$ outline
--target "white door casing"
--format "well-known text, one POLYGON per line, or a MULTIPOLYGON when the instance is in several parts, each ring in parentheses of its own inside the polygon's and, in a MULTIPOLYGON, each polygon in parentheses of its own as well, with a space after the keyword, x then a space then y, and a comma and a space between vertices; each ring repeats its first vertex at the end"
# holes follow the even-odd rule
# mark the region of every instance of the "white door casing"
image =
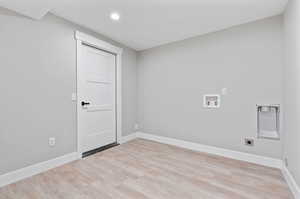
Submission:
POLYGON ((75 36, 77 40, 77 141, 77 150, 79 154, 115 142, 120 142, 121 136, 121 61, 122 49, 100 40, 80 32, 76 31, 75 36), (87 102, 91 104, 82 106, 81 102, 87 102))

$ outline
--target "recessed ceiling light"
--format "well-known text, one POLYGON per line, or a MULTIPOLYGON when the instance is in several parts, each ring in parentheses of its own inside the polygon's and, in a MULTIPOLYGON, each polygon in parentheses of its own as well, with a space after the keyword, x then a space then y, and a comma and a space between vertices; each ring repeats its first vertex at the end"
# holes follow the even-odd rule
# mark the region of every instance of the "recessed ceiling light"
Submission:
POLYGON ((114 12, 110 14, 110 18, 115 21, 119 21, 120 17, 120 14, 116 12, 114 12))

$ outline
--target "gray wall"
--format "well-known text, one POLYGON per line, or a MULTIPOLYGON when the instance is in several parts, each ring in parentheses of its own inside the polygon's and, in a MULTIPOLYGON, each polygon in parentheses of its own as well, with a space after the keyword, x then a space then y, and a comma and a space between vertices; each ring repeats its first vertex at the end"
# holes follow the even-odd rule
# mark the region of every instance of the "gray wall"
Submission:
POLYGON ((255 147, 251 148, 243 146, 243 139, 247 137, 254 138, 256 134, 256 122, 255 107, 256 103, 281 103, 282 81, 282 17, 276 17, 237 27, 223 31, 178 42, 144 51, 138 54, 134 51, 105 37, 73 24, 53 15, 47 15, 42 21, 35 21, 0 8, 0 86, 1 94, 0 107, 0 154, 3 160, 0 165, 0 175, 23 167, 76 151, 76 103, 71 101, 71 94, 76 91, 76 43, 74 39, 74 31, 79 30, 124 48, 122 77, 123 85, 123 135, 128 135, 134 131, 133 127, 137 120, 137 103, 139 120, 141 131, 169 137, 277 158, 281 157, 282 146, 281 142, 266 140, 255 140, 255 147), (220 93, 223 87, 228 88, 228 95, 222 97, 222 107, 217 110, 207 110, 202 108, 202 95, 206 93, 220 93), (57 143, 53 149, 48 146, 48 137, 56 137, 57 143))
POLYGON ((256 139, 256 103, 282 103, 282 79, 283 61, 282 38, 282 17, 279 16, 239 26, 226 30, 166 45, 143 51, 138 54, 138 118, 141 131, 158 135, 245 152, 277 158, 282 158, 282 142, 278 141, 256 139), (218 94, 224 86, 228 89, 228 95, 222 97, 221 108, 216 110, 209 110, 202 108, 203 94, 218 94), (247 137, 255 139, 255 147, 248 147, 243 144, 243 139, 247 137))
POLYGON ((285 64, 284 91, 285 89, 284 98, 285 109, 284 122, 285 139, 284 146, 284 155, 288 160, 288 168, 300 187, 300 125, 299 121, 300 115, 300 36, 300 2, 297 0, 290 0, 288 7, 286 11, 284 19, 285 43, 285 64))
POLYGON ((124 48, 122 77, 123 81, 123 135, 127 135, 133 132, 133 127, 136 121, 136 52, 110 40, 52 15, 48 15, 42 21, 35 21, 6 10, 0 9, 0 88, 1 94, 0 107, 0 155, 1 159, 0 170, 0 175, 29 165, 50 159, 72 152, 76 151, 76 103, 71 101, 71 94, 76 91, 76 42, 74 38, 74 31, 79 30, 95 36, 101 39, 106 40, 124 48), (57 144, 53 149, 48 146, 48 137, 56 137, 57 144))

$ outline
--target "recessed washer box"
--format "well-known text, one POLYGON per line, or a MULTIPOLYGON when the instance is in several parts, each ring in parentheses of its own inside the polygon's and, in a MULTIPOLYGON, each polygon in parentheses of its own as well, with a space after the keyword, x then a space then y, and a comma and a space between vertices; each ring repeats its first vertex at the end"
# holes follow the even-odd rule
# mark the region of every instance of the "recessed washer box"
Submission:
POLYGON ((221 103, 220 96, 221 95, 215 94, 207 94, 203 96, 203 107, 206 108, 219 108, 220 106, 220 101, 221 103))

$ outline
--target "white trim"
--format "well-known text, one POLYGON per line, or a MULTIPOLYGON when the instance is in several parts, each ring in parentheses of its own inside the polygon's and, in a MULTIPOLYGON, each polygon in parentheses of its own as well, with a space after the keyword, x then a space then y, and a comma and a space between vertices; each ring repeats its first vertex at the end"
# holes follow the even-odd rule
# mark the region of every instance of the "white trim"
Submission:
POLYGON ((82 41, 78 40, 77 39, 76 54, 76 92, 77 98, 76 96, 77 101, 76 112, 76 120, 77 124, 76 126, 77 142, 77 151, 80 155, 81 148, 80 150, 81 143, 81 139, 79 137, 79 122, 78 111, 81 108, 78 102, 79 100, 78 95, 79 97, 78 90, 78 84, 79 80, 78 69, 78 65, 80 62, 80 57, 79 55, 81 52, 82 41))
POLYGON ((123 49, 113 45, 109 43, 89 35, 81 32, 79 31, 75 31, 75 39, 78 40, 79 40, 85 43, 93 46, 98 47, 104 50, 117 54, 122 54, 123 49))
POLYGON ((291 174, 286 166, 283 166, 282 171, 282 173, 284 177, 287 182, 288 186, 290 187, 291 191, 293 194, 295 198, 296 199, 300 199, 300 188, 291 174))
POLYGON ((260 156, 252 154, 235 151, 216 147, 205 145, 189 142, 171 138, 159 136, 154 135, 141 132, 137 132, 137 133, 136 137, 150 140, 166 144, 168 144, 188 149, 201 152, 205 152, 208 153, 238 160, 245 161, 265 166, 267 166, 281 169, 282 167, 282 160, 268 157, 260 156))
POLYGON ((14 183, 21 180, 32 176, 46 171, 73 161, 79 159, 78 153, 74 152, 69 154, 39 163, 30 166, 11 172, 4 174, 0 176, 0 187, 2 187, 6 185, 14 183))
MULTIPOLYGON (((116 115, 117 125, 117 141, 119 144, 122 140, 122 55, 123 49, 113 45, 107 42, 103 41, 91 36, 81 32, 77 31, 75 31, 75 38, 77 41, 77 64, 79 63, 80 55, 79 57, 80 52, 80 48, 83 42, 84 43, 90 45, 103 50, 116 54, 116 111, 117 111, 116 115)), ((77 152, 80 153, 80 143, 78 127, 79 122, 78 121, 78 112, 77 114, 77 152)), ((77 111, 79 107, 79 102, 77 102, 77 111)), ((77 75, 77 83, 78 81, 78 74, 76 71, 77 75)))
POLYGON ((132 134, 125 136, 124 135, 121 139, 120 145, 121 144, 128 142, 137 138, 137 134, 136 133, 132 133, 132 134))

